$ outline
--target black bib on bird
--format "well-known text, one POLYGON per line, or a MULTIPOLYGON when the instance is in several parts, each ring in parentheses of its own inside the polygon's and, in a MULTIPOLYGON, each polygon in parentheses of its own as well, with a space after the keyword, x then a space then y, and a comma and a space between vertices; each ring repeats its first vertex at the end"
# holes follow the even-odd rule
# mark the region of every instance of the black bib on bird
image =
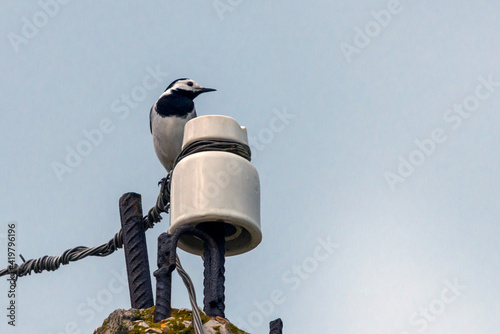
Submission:
POLYGON ((157 106, 156 110, 160 116, 165 117, 169 116, 186 117, 188 113, 192 112, 194 108, 194 103, 192 98, 184 96, 178 93, 162 96, 157 102, 157 106))

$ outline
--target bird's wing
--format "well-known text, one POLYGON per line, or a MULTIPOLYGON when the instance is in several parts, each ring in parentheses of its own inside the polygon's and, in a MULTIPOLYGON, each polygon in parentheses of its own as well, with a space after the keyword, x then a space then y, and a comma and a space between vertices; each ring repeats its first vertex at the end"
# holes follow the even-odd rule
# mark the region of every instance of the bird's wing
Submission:
POLYGON ((150 131, 152 134, 152 116, 153 108, 155 107, 156 103, 151 107, 149 116, 150 124, 150 131))

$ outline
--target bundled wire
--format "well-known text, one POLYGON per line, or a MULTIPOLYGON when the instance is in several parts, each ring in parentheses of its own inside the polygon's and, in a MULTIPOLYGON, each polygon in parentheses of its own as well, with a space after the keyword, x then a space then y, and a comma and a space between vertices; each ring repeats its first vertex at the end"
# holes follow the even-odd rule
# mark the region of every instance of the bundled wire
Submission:
POLYGON ((220 151, 232 153, 240 156, 249 161, 251 161, 251 151, 248 145, 243 144, 238 142, 222 140, 212 140, 206 139, 204 140, 198 140, 191 143, 186 146, 181 152, 176 159, 174 164, 174 168, 180 161, 189 155, 196 153, 211 151, 220 151))
POLYGON ((178 255, 176 255, 176 269, 183 281, 188 291, 190 301, 192 308, 192 315, 193 319, 192 324, 196 334, 205 334, 200 314, 199 308, 196 301, 196 295, 195 291, 194 286, 189 276, 182 266, 178 255))

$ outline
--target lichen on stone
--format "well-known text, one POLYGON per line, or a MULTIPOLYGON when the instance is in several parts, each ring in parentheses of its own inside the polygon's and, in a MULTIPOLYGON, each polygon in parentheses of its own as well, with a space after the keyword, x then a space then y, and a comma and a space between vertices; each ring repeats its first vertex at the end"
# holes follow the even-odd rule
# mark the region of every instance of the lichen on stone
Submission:
MULTIPOLYGON (((145 333, 168 334, 195 334, 192 324, 192 314, 191 310, 185 309, 172 309, 172 316, 157 323, 154 322, 154 306, 147 309, 132 309, 128 310, 118 309, 111 313, 104 321, 101 327, 95 329, 94 334, 141 334, 145 333)), ((206 315, 204 312, 200 311, 200 315, 204 329, 207 334, 250 334, 239 329, 224 318, 212 318, 206 315)))

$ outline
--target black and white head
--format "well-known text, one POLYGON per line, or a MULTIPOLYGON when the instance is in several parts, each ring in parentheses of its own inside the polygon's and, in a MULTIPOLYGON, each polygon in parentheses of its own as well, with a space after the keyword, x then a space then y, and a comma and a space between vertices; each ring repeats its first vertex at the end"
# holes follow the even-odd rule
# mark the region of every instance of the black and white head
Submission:
POLYGON ((188 78, 181 78, 174 81, 167 87, 165 91, 162 95, 177 94, 191 99, 192 100, 201 94, 207 92, 216 91, 216 89, 208 88, 203 87, 193 80, 188 78))

